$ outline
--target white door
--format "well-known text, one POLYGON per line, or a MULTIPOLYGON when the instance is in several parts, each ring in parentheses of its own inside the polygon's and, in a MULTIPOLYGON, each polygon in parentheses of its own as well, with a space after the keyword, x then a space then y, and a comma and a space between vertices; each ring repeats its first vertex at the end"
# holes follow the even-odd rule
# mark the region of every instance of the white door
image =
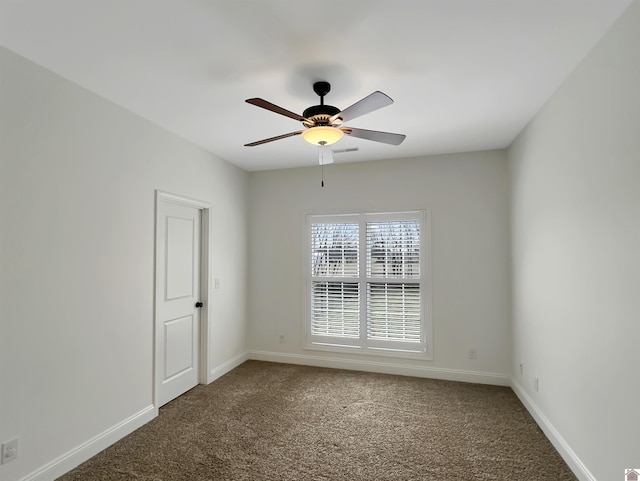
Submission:
POLYGON ((197 385, 199 378, 200 292, 201 238, 201 208, 174 203, 160 198, 157 204, 156 247, 156 356, 156 403, 158 408, 197 385))

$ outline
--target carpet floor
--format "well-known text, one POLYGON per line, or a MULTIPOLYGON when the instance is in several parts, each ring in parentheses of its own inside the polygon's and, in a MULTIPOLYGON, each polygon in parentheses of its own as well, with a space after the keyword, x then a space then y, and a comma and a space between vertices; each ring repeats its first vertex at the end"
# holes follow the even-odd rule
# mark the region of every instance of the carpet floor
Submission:
POLYGON ((198 386, 160 409, 160 416, 62 477, 57 481, 175 481, 262 480, 428 481, 511 480, 554 481, 577 480, 510 388, 253 361, 249 361, 207 386, 198 386))

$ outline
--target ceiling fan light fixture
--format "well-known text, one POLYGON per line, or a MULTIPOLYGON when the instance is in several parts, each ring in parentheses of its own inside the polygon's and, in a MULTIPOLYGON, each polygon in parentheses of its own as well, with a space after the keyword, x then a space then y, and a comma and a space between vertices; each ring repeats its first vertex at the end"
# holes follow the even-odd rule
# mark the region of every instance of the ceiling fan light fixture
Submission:
POLYGON ((317 126, 315 127, 311 127, 302 132, 303 139, 309 143, 315 145, 330 145, 338 141, 343 137, 344 133, 341 129, 329 126, 317 126))

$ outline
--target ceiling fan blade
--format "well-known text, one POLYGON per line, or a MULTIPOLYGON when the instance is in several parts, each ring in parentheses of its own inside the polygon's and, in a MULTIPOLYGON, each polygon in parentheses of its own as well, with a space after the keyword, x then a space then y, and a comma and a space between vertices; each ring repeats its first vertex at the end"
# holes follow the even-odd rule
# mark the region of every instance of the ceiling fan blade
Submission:
POLYGON ((344 122, 351 120, 381 108, 389 105, 393 103, 393 100, 385 94, 379 91, 376 91, 345 109, 341 112, 335 115, 330 119, 330 123, 332 123, 339 118, 344 122))
POLYGON ((244 145, 250 147, 259 145, 278 140, 294 136, 299 135, 304 131, 301 130, 297 131, 270 138, 265 139, 246 144, 244 145))
POLYGON ((319 163, 320 165, 324 165, 329 164, 334 162, 333 153, 329 146, 323 145, 319 147, 319 163))
POLYGON ((263 99, 259 98, 253 98, 245 100, 248 103, 265 109, 288 117, 302 122, 306 121, 309 122, 309 120, 304 117, 300 115, 285 109, 263 99))
POLYGON ((346 127, 342 127, 341 130, 346 134, 355 137, 380 142, 395 145, 400 145, 406 137, 406 135, 393 133, 346 127))

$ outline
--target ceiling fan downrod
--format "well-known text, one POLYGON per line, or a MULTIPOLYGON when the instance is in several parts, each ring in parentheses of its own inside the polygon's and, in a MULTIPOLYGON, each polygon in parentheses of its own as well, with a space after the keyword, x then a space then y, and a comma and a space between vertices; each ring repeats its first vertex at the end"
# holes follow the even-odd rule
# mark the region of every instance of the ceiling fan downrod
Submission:
POLYGON ((330 92, 331 88, 330 83, 325 81, 318 81, 313 84, 313 89, 315 93, 319 96, 320 96, 320 105, 324 105, 324 96, 325 96, 330 92))

